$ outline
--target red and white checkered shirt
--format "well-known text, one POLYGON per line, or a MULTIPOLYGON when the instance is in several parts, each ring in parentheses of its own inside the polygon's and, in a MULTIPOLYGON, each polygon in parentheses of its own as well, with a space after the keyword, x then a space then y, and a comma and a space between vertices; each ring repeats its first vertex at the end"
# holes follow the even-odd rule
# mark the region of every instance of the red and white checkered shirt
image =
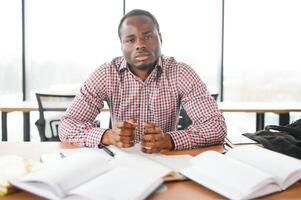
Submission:
POLYGON ((75 98, 72 104, 67 110, 61 121, 59 129, 59 136, 62 141, 69 142, 91 147, 97 146, 100 142, 102 136, 106 129, 93 127, 93 122, 103 107, 106 101, 110 109, 111 117, 113 123, 117 120, 125 120, 134 119, 138 120, 138 127, 135 133, 135 142, 138 143, 141 137, 143 122, 152 122, 159 126, 163 132, 170 134, 176 149, 189 149, 218 143, 222 142, 226 134, 226 126, 224 118, 218 109, 216 101, 210 95, 206 86, 192 68, 186 64, 177 62, 174 58, 170 57, 161 56, 156 66, 147 79, 143 81, 131 72, 124 57, 118 57, 109 62, 102 65, 91 75, 81 88, 79 93, 75 98), (178 120, 180 105, 184 108, 191 119, 193 123, 184 130, 176 130, 178 120))

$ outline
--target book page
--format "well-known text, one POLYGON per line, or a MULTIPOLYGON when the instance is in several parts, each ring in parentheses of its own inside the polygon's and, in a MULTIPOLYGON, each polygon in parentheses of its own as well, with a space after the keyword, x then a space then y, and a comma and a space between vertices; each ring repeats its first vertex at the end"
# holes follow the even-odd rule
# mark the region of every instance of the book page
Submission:
POLYGON ((234 133, 230 134, 227 134, 227 137, 232 144, 254 144, 259 143, 255 141, 250 139, 247 137, 239 133, 233 134, 234 133))
POLYGON ((126 200, 139 199, 144 199, 148 196, 162 183, 162 179, 158 175, 144 169, 133 167, 120 167, 112 169, 103 175, 97 177, 85 184, 71 191, 67 199, 87 199, 94 200, 103 199, 118 200, 122 199, 126 200))
POLYGON ((48 165, 43 169, 36 172, 20 178, 10 181, 16 186, 24 189, 41 196, 49 198, 50 193, 59 198, 63 198, 68 192, 70 190, 88 181, 96 176, 98 176, 102 173, 105 173, 108 169, 108 164, 111 158, 102 154, 94 153, 88 152, 90 153, 79 153, 61 160, 61 162, 57 162, 52 165, 48 165))
POLYGON ((128 148, 119 149, 119 150, 128 153, 126 154, 131 154, 141 156, 148 159, 152 160, 161 164, 167 167, 176 172, 180 171, 180 170, 189 166, 190 164, 189 160, 193 157, 192 156, 187 154, 185 155, 166 155, 158 153, 152 154, 150 154, 144 153, 140 150, 141 146, 140 144, 136 144, 134 147, 128 148))
POLYGON ((254 145, 246 146, 239 147, 229 150, 225 155, 241 161, 245 163, 255 167, 265 172, 270 174, 276 178, 277 182, 281 187, 283 189, 285 189, 300 179, 301 179, 301 161, 292 157, 262 148, 254 145))
POLYGON ((97 148, 93 148, 81 147, 82 148, 65 149, 61 149, 54 151, 53 151, 50 153, 45 153, 40 155, 40 161, 44 164, 56 164, 54 163, 59 162, 63 159, 79 153, 93 153, 104 154, 101 156, 107 156, 111 157, 108 154, 101 149, 97 148))
MULTIPOLYGON (((154 161, 149 159, 142 156, 132 154, 128 154, 124 152, 122 153, 123 152, 116 153, 116 149, 112 148, 109 148, 114 152, 115 152, 114 162, 112 162, 111 167, 116 167, 120 166, 127 167, 133 167, 137 168, 144 169, 149 172, 151 172, 157 176, 160 177, 162 177, 170 173, 172 171, 169 168, 154 161)), ((117 150, 120 151, 122 150, 117 150)))
POLYGON ((6 155, 4 156, 0 156, 0 196, 3 196, 15 190, 9 182, 11 179, 16 178, 40 169, 43 167, 41 163, 36 161, 23 158, 18 156, 12 155, 6 155))
MULTIPOLYGON (((181 171, 181 173, 196 182, 226 197, 230 199, 244 199, 249 197, 254 194, 260 188, 262 188, 266 185, 273 185, 273 177, 250 166, 242 163, 229 157, 223 155, 217 152, 211 151, 207 151, 202 153, 195 157, 191 160, 193 165, 181 171)), ((281 189, 275 185, 273 187, 261 194, 261 195, 270 193, 273 191, 278 191, 281 189)))

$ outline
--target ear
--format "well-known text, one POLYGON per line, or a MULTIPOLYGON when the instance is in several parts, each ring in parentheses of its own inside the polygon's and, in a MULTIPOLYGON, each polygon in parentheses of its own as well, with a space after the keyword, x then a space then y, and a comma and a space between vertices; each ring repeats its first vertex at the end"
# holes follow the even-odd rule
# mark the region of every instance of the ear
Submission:
POLYGON ((161 33, 159 33, 159 38, 162 45, 162 37, 161 33))
POLYGON ((123 45, 121 39, 120 41, 120 47, 123 52, 123 45))

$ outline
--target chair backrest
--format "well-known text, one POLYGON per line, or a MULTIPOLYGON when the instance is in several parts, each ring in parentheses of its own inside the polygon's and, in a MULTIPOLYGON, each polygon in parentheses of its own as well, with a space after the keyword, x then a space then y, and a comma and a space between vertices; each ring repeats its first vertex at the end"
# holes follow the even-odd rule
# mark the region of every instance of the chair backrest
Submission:
MULTIPOLYGON (((180 110, 179 121, 177 127, 178 130, 183 130, 191 124, 192 122, 191 120, 184 109, 182 109, 180 110)), ((213 97, 216 101, 218 97, 218 94, 211 94, 212 98, 213 97)))
POLYGON ((75 96, 76 95, 64 95, 44 94, 36 93, 36 96, 39 108, 39 119, 36 121, 35 125, 37 126, 39 133, 41 141, 59 141, 58 132, 58 125, 60 117, 66 110, 69 105, 73 100, 75 96))

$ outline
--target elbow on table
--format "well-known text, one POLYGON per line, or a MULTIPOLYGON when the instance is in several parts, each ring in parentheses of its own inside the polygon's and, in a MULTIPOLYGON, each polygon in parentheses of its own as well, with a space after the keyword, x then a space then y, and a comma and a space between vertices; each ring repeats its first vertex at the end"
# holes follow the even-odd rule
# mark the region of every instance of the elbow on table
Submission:
POLYGON ((224 142, 224 140, 227 135, 227 128, 225 122, 223 122, 219 127, 218 125, 217 132, 217 140, 219 141, 217 141, 219 144, 224 142))

